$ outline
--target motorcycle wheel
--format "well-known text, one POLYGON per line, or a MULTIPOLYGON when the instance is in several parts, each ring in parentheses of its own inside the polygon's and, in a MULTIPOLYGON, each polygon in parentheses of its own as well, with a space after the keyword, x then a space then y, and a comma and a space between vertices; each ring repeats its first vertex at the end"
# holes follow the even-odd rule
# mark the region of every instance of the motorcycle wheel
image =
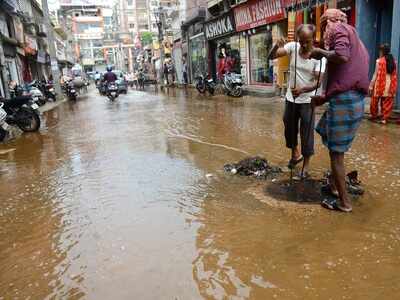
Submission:
POLYGON ((206 88, 205 84, 198 82, 196 85, 196 89, 197 89, 199 93, 204 94, 206 90, 206 88))
POLYGON ((215 92, 215 88, 210 86, 208 89, 208 92, 211 93, 209 94, 213 96, 215 92))
POLYGON ((232 91, 231 94, 234 97, 241 97, 243 93, 243 90, 241 86, 234 86, 232 91))
POLYGON ((26 108, 22 108, 17 112, 16 117, 16 123, 17 125, 22 131, 27 132, 35 132, 39 130, 41 122, 40 119, 39 115, 34 110, 26 108))
POLYGON ((0 142, 4 140, 5 139, 7 135, 7 131, 0 127, 0 142))

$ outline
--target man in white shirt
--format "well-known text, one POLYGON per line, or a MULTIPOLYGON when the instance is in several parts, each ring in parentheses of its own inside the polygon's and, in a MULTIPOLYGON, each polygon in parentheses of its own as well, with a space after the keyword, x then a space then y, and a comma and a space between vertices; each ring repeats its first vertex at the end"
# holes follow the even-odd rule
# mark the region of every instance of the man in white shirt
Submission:
POLYGON ((270 55, 274 58, 289 56, 290 62, 290 70, 289 87, 286 94, 286 98, 284 118, 286 146, 291 149, 291 158, 288 164, 289 169, 294 169, 296 165, 303 161, 303 173, 300 174, 301 178, 308 177, 308 170, 311 156, 314 154, 314 126, 315 118, 311 104, 311 96, 313 96, 317 87, 318 78, 322 79, 326 64, 325 60, 320 60, 310 59, 311 49, 312 51, 315 31, 315 26, 308 24, 298 26, 296 33, 296 38, 298 42, 290 42, 285 44, 283 39, 279 40, 272 50, 270 55), (301 152, 299 149, 298 144, 299 122, 300 124, 301 152))

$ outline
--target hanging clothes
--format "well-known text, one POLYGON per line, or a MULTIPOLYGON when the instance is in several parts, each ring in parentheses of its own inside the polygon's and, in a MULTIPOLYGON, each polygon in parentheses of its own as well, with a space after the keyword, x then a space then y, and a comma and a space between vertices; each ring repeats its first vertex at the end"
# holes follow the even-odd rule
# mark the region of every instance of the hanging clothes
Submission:
POLYGON ((321 26, 320 22, 321 18, 321 11, 322 7, 321 5, 317 5, 316 8, 315 16, 316 24, 316 39, 318 43, 321 41, 321 26))
POLYGON ((309 19, 310 19, 309 17, 310 13, 309 9, 305 9, 303 13, 304 14, 303 16, 303 20, 304 24, 309 24, 309 19))
POLYGON ((293 11, 289 11, 288 14, 288 41, 294 41, 295 32, 296 22, 296 13, 293 11))
POLYGON ((297 11, 296 14, 296 23, 295 28, 296 28, 302 24, 303 24, 303 18, 304 14, 303 11, 297 11))

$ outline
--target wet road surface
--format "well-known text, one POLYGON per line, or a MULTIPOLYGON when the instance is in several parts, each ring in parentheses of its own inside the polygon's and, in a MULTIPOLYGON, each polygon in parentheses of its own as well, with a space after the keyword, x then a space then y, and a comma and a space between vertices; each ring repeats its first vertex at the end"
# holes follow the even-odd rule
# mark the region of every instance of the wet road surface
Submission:
MULTIPOLYGON (((348 170, 357 169, 368 192, 354 203, 354 213, 346 215, 323 210, 316 204, 289 205, 282 195, 266 195, 266 181, 224 175, 223 165, 251 155, 260 155, 277 165, 285 165, 288 154, 282 138, 282 103, 278 100, 250 98, 232 99, 221 97, 207 98, 173 89, 163 93, 131 91, 112 104, 92 90, 87 97, 82 97, 76 104, 66 103, 43 115, 43 128, 39 134, 28 134, 0 148, 0 299, 309 299, 395 299, 399 296, 400 244, 400 129, 395 126, 382 127, 368 122, 363 123, 358 137, 347 159, 348 170)), ((317 153, 312 162, 312 177, 320 178, 329 165, 327 153, 316 136, 317 153)))

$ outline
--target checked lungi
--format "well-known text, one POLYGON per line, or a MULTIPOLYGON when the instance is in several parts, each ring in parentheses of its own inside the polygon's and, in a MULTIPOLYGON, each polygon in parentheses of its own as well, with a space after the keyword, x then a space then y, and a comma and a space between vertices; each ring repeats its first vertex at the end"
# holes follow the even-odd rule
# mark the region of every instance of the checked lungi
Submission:
POLYGON ((354 139, 357 130, 363 118, 364 112, 364 94, 356 91, 349 91, 332 96, 329 100, 329 104, 327 109, 318 123, 316 130, 321 136, 324 144, 330 151, 343 153, 349 150, 354 139))

